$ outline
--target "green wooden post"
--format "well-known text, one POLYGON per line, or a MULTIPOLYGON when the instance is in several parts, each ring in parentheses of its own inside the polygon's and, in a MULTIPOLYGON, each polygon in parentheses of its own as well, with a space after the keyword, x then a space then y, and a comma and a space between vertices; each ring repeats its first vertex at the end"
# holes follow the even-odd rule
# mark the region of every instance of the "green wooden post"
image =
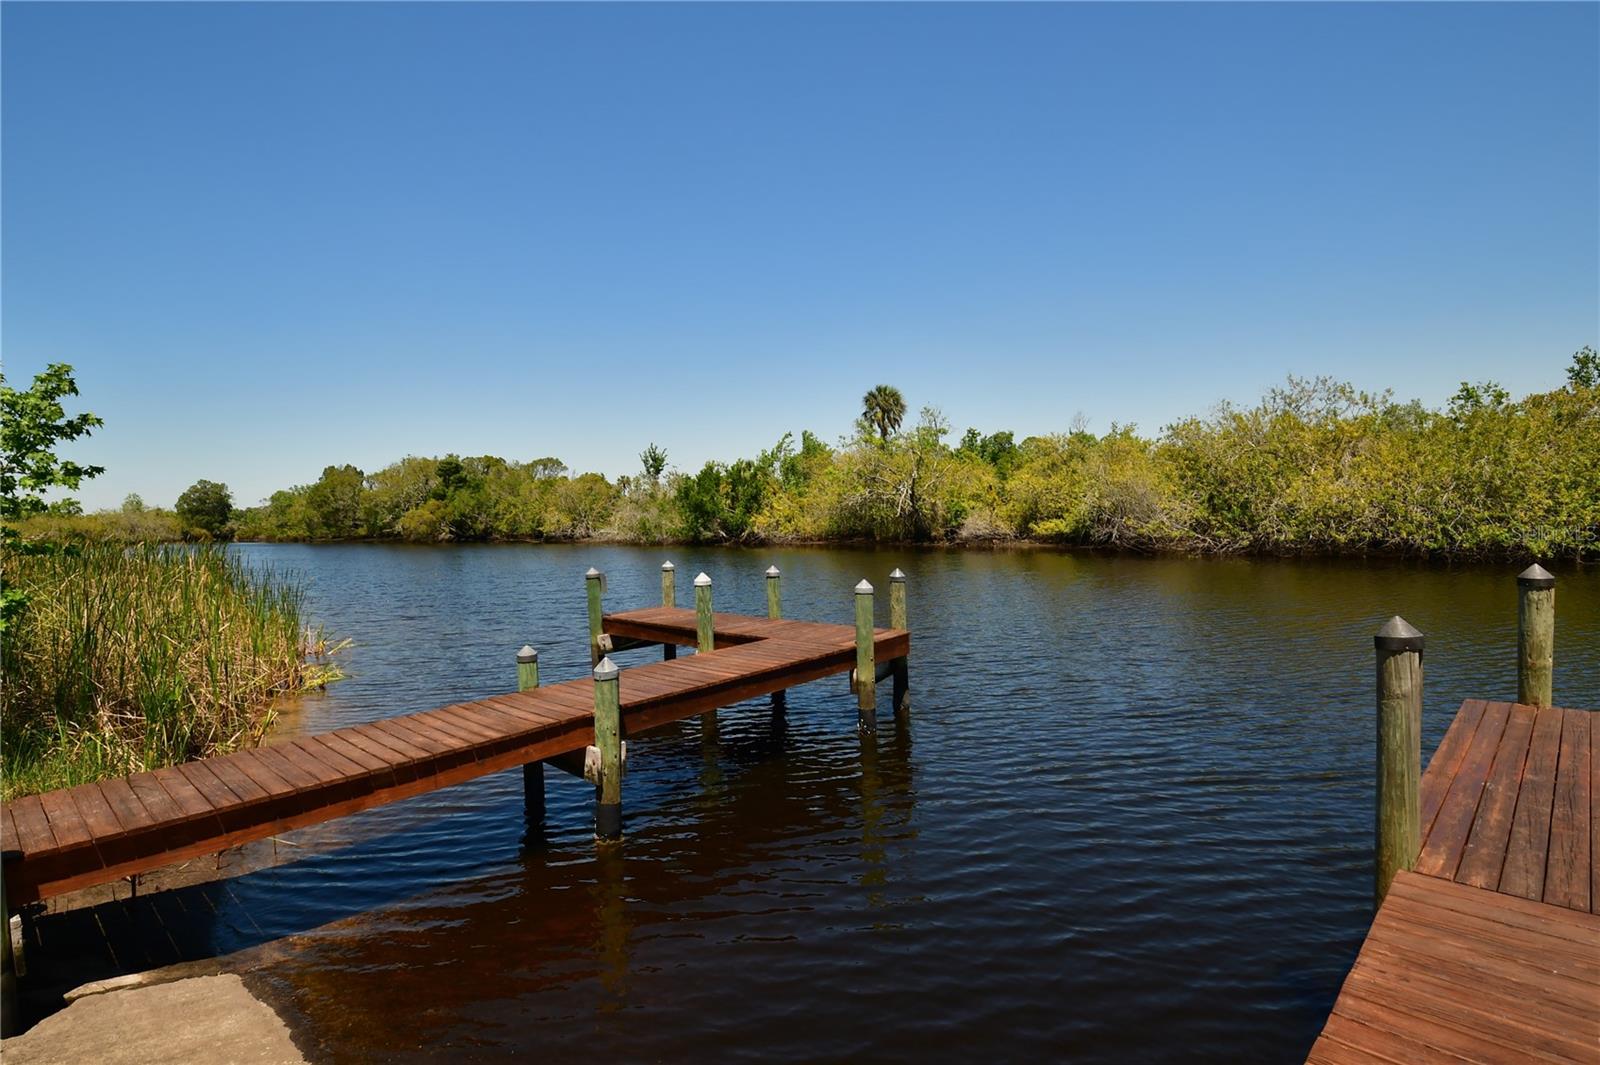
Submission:
MULTIPOLYGON (((532 761, 523 764, 523 775, 526 821, 531 825, 542 825, 545 817, 545 798, 543 761, 532 761)), ((516 655, 518 686, 518 691, 528 691, 539 688, 538 651, 530 645, 525 645, 516 655)))
POLYGON ((1420 722, 1423 682, 1422 659, 1425 636, 1397 615, 1384 624, 1374 637, 1377 669, 1377 788, 1375 850, 1375 901, 1381 905, 1397 872, 1414 868, 1420 846, 1420 722))
MULTIPOLYGON (((694 588, 697 630, 697 653, 704 654, 714 650, 714 615, 712 601, 712 579, 702 571, 693 581, 694 588)), ((718 733, 717 711, 713 709, 701 714, 702 740, 715 744, 718 733)))
POLYGON ((1555 577, 1540 565, 1532 564, 1518 576, 1519 614, 1518 702, 1537 707, 1550 707, 1553 699, 1553 658, 1555 619, 1555 577))
POLYGON ((697 653, 708 653, 714 649, 714 616, 712 600, 712 579, 702 571, 694 580, 697 633, 697 653))
MULTIPOLYGON (((676 607, 675 582, 675 566, 670 560, 663 562, 661 569, 661 580, 662 606, 669 608, 676 607)), ((671 660, 676 658, 677 650, 677 645, 669 641, 663 643, 663 660, 671 660)))
POLYGON ((873 586, 864 578, 855 588, 856 656, 856 690, 858 701, 858 726, 863 735, 876 733, 874 595, 873 586))
POLYGON ((8 851, 0 855, 0 1036, 9 1037, 17 1034, 21 1031, 19 1011, 18 976, 11 938, 10 923, 11 911, 4 884, 4 868, 13 860, 20 857, 20 852, 8 851))
POLYGON ((620 838, 622 834, 621 801, 622 760, 621 745, 622 740, 619 692, 619 669, 608 656, 594 667, 594 736, 600 759, 600 780, 596 787, 596 801, 595 834, 598 839, 609 840, 620 838))
POLYGON ((592 566, 585 574, 587 595, 587 603, 591 665, 597 664, 602 656, 600 652, 599 639, 602 633, 602 616, 603 574, 592 566))
MULTIPOLYGON (((781 575, 779 568, 772 564, 765 572, 767 605, 769 619, 777 620, 782 618, 780 585, 781 575)), ((786 690, 772 692, 771 705, 776 712, 786 709, 786 690)))
MULTIPOLYGON (((890 628, 909 630, 906 600, 906 575, 898 567, 890 573, 890 628)), ((900 715, 909 709, 908 673, 908 660, 905 655, 894 660, 892 676, 892 707, 895 714, 900 715)))

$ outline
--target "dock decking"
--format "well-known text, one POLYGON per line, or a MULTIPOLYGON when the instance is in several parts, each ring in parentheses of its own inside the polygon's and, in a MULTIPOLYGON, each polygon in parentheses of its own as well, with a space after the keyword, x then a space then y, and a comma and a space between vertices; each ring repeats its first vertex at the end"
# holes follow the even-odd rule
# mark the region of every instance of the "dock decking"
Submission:
MULTIPOLYGON (((433 790, 512 767, 582 750, 594 742, 594 680, 585 678, 376 721, 237 753, 14 800, 0 808, 0 844, 5 852, 4 883, 8 909, 433 790)), ((619 675, 623 729, 630 735, 726 705, 850 670, 856 663, 856 632, 852 626, 718 614, 714 615, 715 651, 629 667, 619 675)), ((697 617, 694 610, 662 607, 604 615, 604 632, 626 640, 695 646, 697 617)), ((877 628, 872 635, 876 661, 885 662, 908 655, 911 635, 903 629, 877 628)))
POLYGON ((1522 1062, 1600 1063, 1600 816, 1600 733, 1594 712, 1472 700, 1464 703, 1431 760, 1420 786, 1421 845, 1414 871, 1398 873, 1308 1061, 1320 1065, 1427 1062, 1522 1062))

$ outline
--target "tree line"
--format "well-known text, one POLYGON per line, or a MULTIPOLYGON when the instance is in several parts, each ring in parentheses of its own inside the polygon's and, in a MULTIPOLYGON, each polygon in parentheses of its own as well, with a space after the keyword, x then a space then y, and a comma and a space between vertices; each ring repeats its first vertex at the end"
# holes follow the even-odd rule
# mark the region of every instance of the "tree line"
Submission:
POLYGON ((641 453, 639 472, 614 479, 573 470, 554 457, 517 460, 491 456, 407 457, 371 474, 350 465, 327 466, 316 482, 277 491, 260 506, 234 510, 224 485, 201 481, 182 496, 171 520, 186 535, 269 540, 398 539, 417 542, 602 539, 629 542, 790 542, 866 540, 939 543, 1029 540, 1139 550, 1295 553, 1393 552, 1411 555, 1593 557, 1600 548, 1600 357, 1588 346, 1573 355, 1563 388, 1514 400, 1495 383, 1464 384, 1441 411, 1330 380, 1292 378, 1247 408, 1224 404, 1148 436, 1122 424, 1096 435, 1079 423, 1063 432, 1017 439, 1008 431, 954 433, 937 408, 924 408, 912 423, 901 391, 883 384, 866 394, 853 433, 830 444, 807 430, 753 456, 679 472, 653 443, 641 453))

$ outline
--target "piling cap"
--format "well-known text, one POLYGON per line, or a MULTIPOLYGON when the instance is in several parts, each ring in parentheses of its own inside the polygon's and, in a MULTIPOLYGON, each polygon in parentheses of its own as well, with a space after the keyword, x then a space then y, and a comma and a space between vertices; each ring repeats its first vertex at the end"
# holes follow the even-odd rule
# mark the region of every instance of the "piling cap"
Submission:
POLYGON ((671 571, 675 570, 674 564, 669 560, 663 562, 661 568, 664 571, 671 571))
POLYGON ((609 656, 605 656, 593 669, 593 679, 598 682, 616 680, 619 674, 619 669, 609 656))
POLYGON ((1540 565, 1535 562, 1517 576, 1519 588, 1530 589, 1546 589, 1553 588, 1555 584, 1555 577, 1540 565))
POLYGON ((1375 649, 1385 651, 1422 651, 1425 639, 1424 634, 1397 615, 1388 620, 1374 636, 1375 649))
POLYGON ((771 578, 776 578, 780 577, 780 570, 774 565, 768 568, 765 572, 766 577, 771 578))
POLYGON ((600 571, 594 567, 590 567, 585 574, 586 579, 599 579, 602 575, 600 571))
POLYGON ((712 579, 703 571, 693 581, 694 587, 710 587, 712 583, 712 579))
POLYGON ((898 567, 891 572, 890 577, 890 582, 902 583, 906 580, 906 576, 898 567))
POLYGON ((872 585, 866 579, 862 579, 855 587, 854 592, 859 595, 872 594, 874 590, 872 585))
POLYGON ((526 664, 538 661, 538 651, 530 645, 524 645, 517 654, 517 660, 519 664, 526 664))

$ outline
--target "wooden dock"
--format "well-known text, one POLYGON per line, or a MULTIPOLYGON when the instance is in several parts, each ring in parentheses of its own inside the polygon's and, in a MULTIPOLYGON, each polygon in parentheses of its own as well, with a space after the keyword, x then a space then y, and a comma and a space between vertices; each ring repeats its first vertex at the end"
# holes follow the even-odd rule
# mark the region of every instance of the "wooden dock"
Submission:
POLYGON ((1594 712, 1472 700, 1462 706, 1424 773, 1420 787, 1420 841, 1414 869, 1397 873, 1308 1061, 1320 1065, 1363 1063, 1600 1063, 1600 823, 1600 732, 1594 712))
MULTIPOLYGON (((595 742, 596 679, 584 678, 372 722, 214 758, 14 800, 0 808, 7 913, 25 904, 417 795, 501 770, 584 751, 595 742)), ((710 615, 715 650, 629 667, 618 677, 622 732, 630 735, 744 700, 854 669, 862 653, 883 664, 908 656, 911 636, 905 629, 873 628, 870 649, 858 647, 857 627, 719 613, 710 615)), ((641 644, 697 645, 697 611, 658 607, 602 616, 603 633, 620 649, 641 644)))

